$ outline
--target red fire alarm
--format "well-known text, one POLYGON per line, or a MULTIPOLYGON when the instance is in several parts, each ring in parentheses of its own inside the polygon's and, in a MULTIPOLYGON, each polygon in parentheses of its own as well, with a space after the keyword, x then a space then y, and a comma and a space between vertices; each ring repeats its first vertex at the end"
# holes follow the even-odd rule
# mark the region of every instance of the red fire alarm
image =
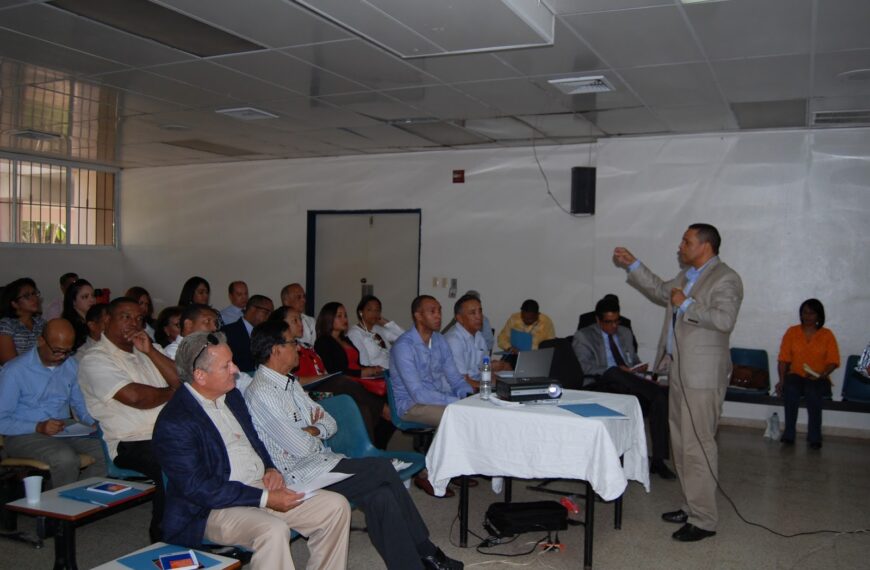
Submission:
POLYGON ((453 183, 464 183, 465 181, 465 171, 463 170, 453 170, 453 183))

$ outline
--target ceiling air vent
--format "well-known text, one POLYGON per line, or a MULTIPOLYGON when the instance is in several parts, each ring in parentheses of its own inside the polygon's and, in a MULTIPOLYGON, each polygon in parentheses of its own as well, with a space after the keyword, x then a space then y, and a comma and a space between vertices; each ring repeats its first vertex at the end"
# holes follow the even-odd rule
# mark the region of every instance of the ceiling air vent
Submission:
POLYGON ((259 109, 251 107, 240 107, 234 108, 217 109, 215 112, 235 119, 248 121, 255 120, 272 119, 279 118, 278 115, 259 109))
POLYGON ((7 133, 11 135, 22 139, 26 139, 36 141, 58 140, 62 138, 61 135, 53 133, 46 132, 29 129, 24 129, 22 130, 12 130, 7 133))
POLYGON ((813 117, 813 126, 865 126, 870 125, 870 108, 865 110, 833 111, 822 111, 814 112, 813 117))
POLYGON ((570 95, 610 92, 614 90, 612 86, 605 76, 600 75, 592 76, 548 80, 548 83, 552 85, 564 93, 570 95))

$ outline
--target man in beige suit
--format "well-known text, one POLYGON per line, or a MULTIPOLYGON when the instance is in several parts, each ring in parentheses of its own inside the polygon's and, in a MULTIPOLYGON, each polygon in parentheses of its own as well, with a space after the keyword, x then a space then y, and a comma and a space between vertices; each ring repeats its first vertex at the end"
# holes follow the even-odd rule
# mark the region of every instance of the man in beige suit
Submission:
POLYGON ((628 271, 628 282, 655 302, 667 307, 656 359, 658 368, 669 367, 669 422, 672 450, 685 501, 682 509, 661 515, 665 521, 684 525, 672 535, 677 540, 686 542, 697 541, 714 535, 718 519, 716 501, 718 471, 716 433, 731 370, 729 338, 735 324, 743 296, 742 282, 738 274, 718 258, 721 239, 715 227, 707 224, 692 224, 685 232, 679 247, 679 260, 684 269, 673 279, 664 282, 622 246, 614 250, 614 262, 628 271))

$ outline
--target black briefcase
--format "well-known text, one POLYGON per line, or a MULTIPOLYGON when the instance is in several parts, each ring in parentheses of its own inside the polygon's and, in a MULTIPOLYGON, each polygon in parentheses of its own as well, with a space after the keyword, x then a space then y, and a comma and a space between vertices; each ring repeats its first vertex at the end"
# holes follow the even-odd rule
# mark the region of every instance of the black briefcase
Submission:
POLYGON ((539 501, 535 502, 507 503, 501 502, 491 504, 486 513, 483 527, 493 536, 500 537, 508 537, 527 532, 540 531, 554 531, 567 529, 567 511, 560 503, 553 501, 539 501))

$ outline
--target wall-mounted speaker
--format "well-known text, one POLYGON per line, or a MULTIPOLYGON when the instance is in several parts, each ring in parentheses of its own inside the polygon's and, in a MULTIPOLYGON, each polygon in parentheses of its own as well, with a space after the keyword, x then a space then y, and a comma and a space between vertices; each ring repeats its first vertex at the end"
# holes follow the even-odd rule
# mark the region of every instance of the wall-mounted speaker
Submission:
POLYGON ((570 210, 572 214, 595 214, 596 167, 572 167, 571 172, 571 205, 570 210))

